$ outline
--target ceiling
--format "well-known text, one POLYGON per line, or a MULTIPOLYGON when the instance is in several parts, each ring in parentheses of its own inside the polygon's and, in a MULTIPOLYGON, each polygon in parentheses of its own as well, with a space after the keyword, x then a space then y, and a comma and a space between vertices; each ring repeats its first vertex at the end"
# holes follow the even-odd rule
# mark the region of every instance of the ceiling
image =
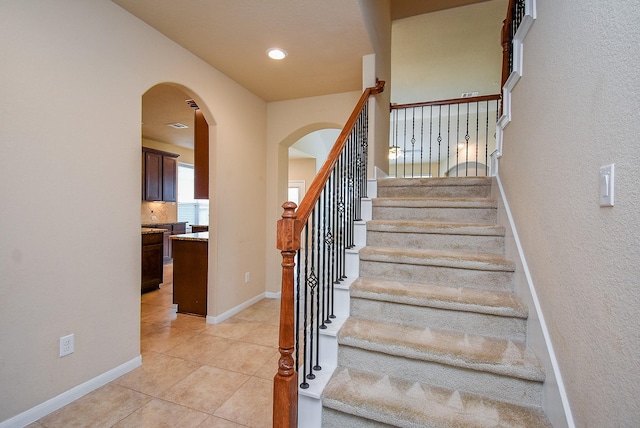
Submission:
MULTIPOLYGON (((165 0, 111 0, 115 3, 199 57, 267 102, 284 100, 361 90, 362 57, 374 52, 360 10, 358 0, 194 0, 187 1, 165 0), (289 56, 280 62, 266 57, 266 49, 277 46, 286 50, 289 56)), ((391 0, 391 18, 398 19, 464 5, 481 2, 487 0, 391 0)), ((143 121, 149 133, 146 138, 183 145, 167 134, 166 123, 183 121, 177 111, 176 116, 156 118, 155 122, 162 123, 162 127, 152 131, 152 119, 146 113, 143 121)), ((153 93, 143 101, 145 108, 159 102, 169 103, 171 98, 180 99, 178 104, 184 104, 184 96, 175 93, 175 88, 164 86, 171 94, 153 93)), ((157 112, 171 113, 171 107, 165 106, 156 108, 157 112)), ((181 105, 176 107, 181 113, 184 109, 181 105)))

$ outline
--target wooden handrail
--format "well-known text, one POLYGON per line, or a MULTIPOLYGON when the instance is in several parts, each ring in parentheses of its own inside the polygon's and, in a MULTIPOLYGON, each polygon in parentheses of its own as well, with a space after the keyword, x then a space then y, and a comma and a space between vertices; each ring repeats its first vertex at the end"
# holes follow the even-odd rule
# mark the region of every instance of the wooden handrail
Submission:
POLYGON ((278 364, 278 371, 274 379, 273 428, 297 428, 298 376, 293 355, 295 349, 294 302, 294 274, 295 263, 294 258, 301 245, 301 233, 322 193, 327 181, 336 165, 361 112, 370 96, 384 91, 384 81, 377 81, 375 87, 365 89, 352 113, 329 153, 328 157, 312 183, 296 211, 296 204, 292 202, 285 202, 282 206, 284 210, 282 217, 277 224, 277 247, 282 253, 282 272, 280 318, 279 331, 279 346, 280 358, 278 364))
POLYGON ((401 109, 417 107, 432 106, 437 106, 453 104, 463 104, 477 102, 500 100, 502 95, 498 94, 492 94, 490 95, 486 95, 474 97, 458 98, 443 100, 424 102, 405 104, 391 104, 390 109, 392 110, 397 109, 401 109))
POLYGON ((359 114, 370 95, 377 94, 383 92, 385 83, 384 81, 377 81, 375 87, 366 88, 355 107, 352 113, 333 146, 325 162, 313 181, 296 211, 299 229, 296 232, 301 232, 303 226, 307 221, 312 209, 318 200, 327 180, 347 142, 347 138, 350 134, 354 127, 359 114))
POLYGON ((502 68, 501 89, 505 85, 511 71, 509 66, 512 48, 512 36, 513 14, 515 6, 515 0, 509 0, 507 8, 507 12, 505 20, 504 19, 501 35, 501 42, 503 53, 502 64, 502 68))

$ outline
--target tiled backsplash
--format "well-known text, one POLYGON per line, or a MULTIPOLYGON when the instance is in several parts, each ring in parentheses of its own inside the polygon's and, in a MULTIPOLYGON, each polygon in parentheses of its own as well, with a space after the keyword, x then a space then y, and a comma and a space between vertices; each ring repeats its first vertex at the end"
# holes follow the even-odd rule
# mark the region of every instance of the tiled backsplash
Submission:
POLYGON ((151 202, 141 201, 141 224, 156 223, 160 223, 177 222, 177 204, 173 202, 151 202))

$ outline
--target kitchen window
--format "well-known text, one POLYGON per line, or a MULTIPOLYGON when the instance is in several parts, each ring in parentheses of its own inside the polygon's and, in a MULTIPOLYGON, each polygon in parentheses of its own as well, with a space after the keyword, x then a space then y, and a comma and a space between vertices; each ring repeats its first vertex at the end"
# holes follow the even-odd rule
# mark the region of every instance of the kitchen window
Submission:
POLYGON ((185 221, 192 225, 209 225, 209 200, 201 199, 194 199, 194 166, 189 164, 179 163, 178 168, 178 221, 185 221))

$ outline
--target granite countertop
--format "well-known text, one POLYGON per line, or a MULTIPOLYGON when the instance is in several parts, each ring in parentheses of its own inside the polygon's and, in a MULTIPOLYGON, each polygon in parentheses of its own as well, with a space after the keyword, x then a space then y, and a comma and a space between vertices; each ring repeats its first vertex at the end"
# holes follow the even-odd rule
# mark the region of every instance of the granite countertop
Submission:
POLYGON ((158 226, 165 225, 184 224, 188 223, 185 221, 178 221, 174 222, 161 222, 147 223, 143 223, 140 225, 144 228, 154 228, 158 226))
POLYGON ((141 227, 141 234, 147 234, 162 233, 166 232, 166 229, 153 228, 149 227, 141 227))
POLYGON ((175 235, 170 236, 170 239, 174 240, 197 241, 207 242, 209 237, 209 232, 200 232, 196 233, 192 233, 175 235))

